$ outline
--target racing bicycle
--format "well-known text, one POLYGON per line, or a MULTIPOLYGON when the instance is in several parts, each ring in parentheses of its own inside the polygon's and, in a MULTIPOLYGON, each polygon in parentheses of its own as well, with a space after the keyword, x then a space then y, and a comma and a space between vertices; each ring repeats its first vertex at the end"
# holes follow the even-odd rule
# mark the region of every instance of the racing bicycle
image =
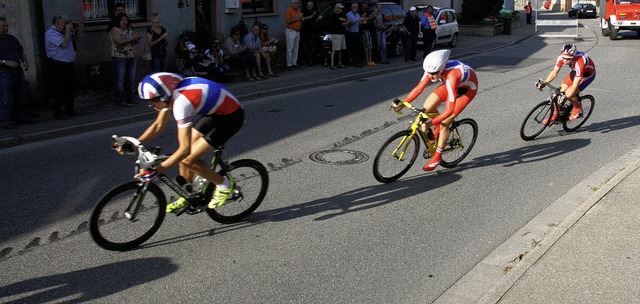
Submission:
MULTIPOLYGON (((436 151, 438 139, 438 134, 430 128, 424 131, 419 127, 438 115, 438 113, 426 113, 424 109, 415 108, 412 104, 396 98, 393 102, 397 104, 401 103, 417 115, 408 129, 394 134, 382 145, 374 160, 373 167, 373 175, 379 182, 388 183, 395 181, 407 172, 416 160, 420 150, 420 138, 426 147, 422 155, 425 159, 429 159, 436 151)), ((459 120, 454 120, 450 127, 450 135, 442 154, 442 160, 440 165, 446 168, 452 168, 462 161, 470 152, 476 141, 478 134, 478 124, 472 119, 466 118, 459 120)))
POLYGON ((594 97, 590 95, 577 96, 581 105, 581 110, 578 117, 574 121, 569 120, 570 113, 572 112, 573 106, 562 91, 560 93, 560 88, 552 85, 539 79, 538 83, 543 84, 550 89, 550 95, 548 99, 536 105, 529 113, 523 122, 520 131, 520 135, 522 139, 528 141, 534 139, 542 133, 546 128, 556 124, 562 124, 563 128, 566 132, 571 132, 575 131, 584 124, 592 113, 595 101, 594 97), (554 120, 550 119, 554 108, 558 109, 558 117, 554 120))
MULTIPOLYGON (((141 178, 116 186, 101 197, 92 212, 89 222, 89 228, 92 239, 102 248, 114 251, 125 251, 137 247, 152 237, 159 229, 166 215, 167 200, 163 189, 158 184, 141 178)), ((185 213, 192 215, 205 211, 212 220, 225 224, 235 223, 243 220, 258 208, 267 193, 269 179, 267 170, 260 162, 250 159, 241 159, 229 163, 223 159, 223 148, 214 149, 210 167, 220 174, 235 181, 235 188, 224 205, 211 209, 207 208, 216 186, 200 176, 196 176, 192 185, 192 190, 182 186, 164 174, 159 174, 157 179, 178 195, 186 199, 187 204, 175 214, 179 216, 185 213)), ((126 148, 127 154, 137 154, 135 165, 136 174, 141 169, 152 168, 166 159, 169 155, 159 155, 161 147, 145 147, 136 139, 132 137, 113 135, 112 140, 121 147, 126 148)))

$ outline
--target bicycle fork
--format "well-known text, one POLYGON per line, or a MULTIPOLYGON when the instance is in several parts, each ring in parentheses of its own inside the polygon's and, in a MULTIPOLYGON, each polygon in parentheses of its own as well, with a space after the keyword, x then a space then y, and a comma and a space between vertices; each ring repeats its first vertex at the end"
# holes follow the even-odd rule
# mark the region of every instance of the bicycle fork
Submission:
POLYGON ((141 188, 136 191, 127 208, 124 213, 124 216, 130 221, 134 222, 138 220, 137 215, 139 211, 145 196, 148 188, 149 182, 144 182, 141 188))

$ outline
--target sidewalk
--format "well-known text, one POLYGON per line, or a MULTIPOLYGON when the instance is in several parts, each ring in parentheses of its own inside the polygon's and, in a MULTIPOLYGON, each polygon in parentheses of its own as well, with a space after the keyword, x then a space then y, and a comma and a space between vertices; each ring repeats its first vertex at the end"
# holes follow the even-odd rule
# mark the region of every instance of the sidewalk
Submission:
MULTIPOLYGON (((625 303, 640 301, 640 292, 636 284, 640 269, 640 208, 636 198, 640 196, 640 170, 635 170, 640 164, 640 147, 606 167, 608 177, 605 182, 598 183, 599 190, 580 197, 583 201, 558 227, 549 227, 538 245, 525 255, 511 270, 504 274, 500 271, 492 277, 473 275, 473 270, 461 279, 436 301, 446 303, 625 303)), ((153 119, 156 113, 141 103, 130 108, 115 107, 109 98, 76 101, 78 115, 67 121, 53 120, 50 112, 41 112, 36 124, 19 126, 11 130, 0 130, 0 149, 84 132, 153 119)), ((242 101, 362 78, 411 68, 420 69, 421 63, 404 63, 403 58, 391 58, 391 64, 372 67, 342 69, 335 71, 318 65, 293 71, 282 71, 279 77, 256 82, 234 82, 225 85, 242 101)), ((459 58, 516 43, 533 35, 533 25, 522 24, 511 30, 511 35, 488 37, 461 36, 458 47, 452 49, 452 58, 459 58)), ((601 181, 603 173, 599 170, 592 177, 601 181)), ((575 188, 586 187, 582 183, 575 188)))

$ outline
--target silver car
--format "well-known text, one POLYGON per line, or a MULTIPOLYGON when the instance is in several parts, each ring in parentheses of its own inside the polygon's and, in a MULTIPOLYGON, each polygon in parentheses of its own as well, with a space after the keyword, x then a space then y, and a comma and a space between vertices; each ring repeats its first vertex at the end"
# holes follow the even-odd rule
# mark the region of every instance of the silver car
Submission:
MULTIPOLYGON (((448 8, 433 7, 433 11, 436 18, 437 27, 433 47, 437 44, 447 44, 451 47, 455 47, 458 43, 459 35, 458 25, 454 9, 448 8)), ((419 13, 418 16, 420 17, 423 15, 427 5, 416 5, 415 7, 419 13)), ((422 32, 419 32, 418 37, 418 45, 423 46, 423 36, 422 32)))

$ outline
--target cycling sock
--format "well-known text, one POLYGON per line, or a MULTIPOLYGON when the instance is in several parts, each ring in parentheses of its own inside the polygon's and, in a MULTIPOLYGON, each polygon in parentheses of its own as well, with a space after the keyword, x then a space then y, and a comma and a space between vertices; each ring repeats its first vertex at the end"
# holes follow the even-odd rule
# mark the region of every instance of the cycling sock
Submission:
POLYGON ((436 153, 442 153, 443 151, 443 149, 439 147, 436 148, 436 153))
POLYGON ((229 190, 230 188, 230 181, 225 175, 223 178, 223 183, 218 185, 217 184, 217 189, 221 190, 222 191, 229 190))

